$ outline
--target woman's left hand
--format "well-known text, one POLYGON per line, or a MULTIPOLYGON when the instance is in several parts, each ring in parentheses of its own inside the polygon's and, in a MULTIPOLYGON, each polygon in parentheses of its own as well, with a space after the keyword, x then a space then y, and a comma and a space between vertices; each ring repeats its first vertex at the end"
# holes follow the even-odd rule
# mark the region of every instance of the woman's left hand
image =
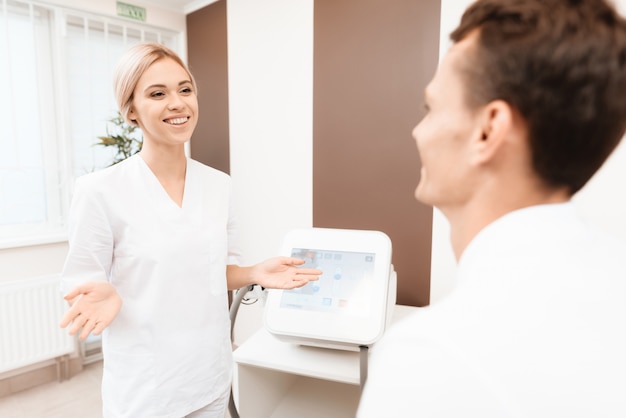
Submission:
POLYGON ((306 263, 302 259, 291 257, 275 257, 266 260, 252 267, 252 278, 255 283, 265 288, 290 289, 301 287, 305 285, 309 282, 318 280, 319 276, 323 274, 321 270, 313 268, 304 268, 298 267, 306 263))

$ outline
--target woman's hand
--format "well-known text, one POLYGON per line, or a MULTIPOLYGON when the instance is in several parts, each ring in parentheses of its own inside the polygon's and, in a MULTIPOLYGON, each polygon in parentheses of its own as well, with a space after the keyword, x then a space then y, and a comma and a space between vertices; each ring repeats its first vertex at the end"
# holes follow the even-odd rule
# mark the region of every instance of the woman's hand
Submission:
POLYGON ((266 288, 287 289, 291 289, 301 287, 311 281, 319 280, 319 276, 323 274, 322 270, 311 268, 300 268, 299 266, 306 262, 301 259, 290 257, 274 257, 257 264, 252 267, 251 275, 254 283, 266 288))
POLYGON ((85 340, 90 334, 99 335, 114 319, 120 311, 122 304, 122 300, 113 286, 109 283, 105 281, 100 281, 96 282, 89 282, 76 286, 63 298, 69 302, 71 306, 64 316, 60 324, 63 329, 71 323, 68 334, 73 335, 82 329, 79 336, 80 340, 85 340))

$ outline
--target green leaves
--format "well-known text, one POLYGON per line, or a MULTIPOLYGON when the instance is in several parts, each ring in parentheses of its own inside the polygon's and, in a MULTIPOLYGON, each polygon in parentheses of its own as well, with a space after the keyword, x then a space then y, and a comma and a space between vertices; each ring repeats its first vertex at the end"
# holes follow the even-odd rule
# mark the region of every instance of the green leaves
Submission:
POLYGON ((140 151, 143 143, 143 138, 141 134, 141 130, 136 126, 127 124, 118 111, 116 116, 108 120, 106 131, 107 135, 98 137, 99 141, 94 144, 107 147, 115 147, 117 151, 113 161, 110 165, 116 164, 135 154, 140 151))

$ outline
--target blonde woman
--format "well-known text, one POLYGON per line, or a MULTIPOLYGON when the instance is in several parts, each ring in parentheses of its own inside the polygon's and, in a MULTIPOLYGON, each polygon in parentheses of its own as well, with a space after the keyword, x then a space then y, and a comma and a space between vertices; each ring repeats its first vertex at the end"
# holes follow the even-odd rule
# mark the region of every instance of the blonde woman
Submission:
POLYGON ((119 63, 114 76, 114 89, 120 110, 126 121, 141 128, 144 140, 141 152, 111 167, 79 178, 76 184, 70 217, 70 247, 63 273, 63 287, 71 306, 60 325, 84 339, 91 333, 103 335, 104 366, 102 392, 104 417, 224 417, 231 383, 232 367, 227 291, 256 283, 267 288, 295 288, 317 279, 321 271, 297 267, 305 262, 296 258, 276 257, 250 267, 240 267, 231 199, 231 183, 228 175, 186 157, 183 146, 190 139, 199 117, 195 81, 187 67, 175 53, 160 44, 139 44, 129 49, 119 63))

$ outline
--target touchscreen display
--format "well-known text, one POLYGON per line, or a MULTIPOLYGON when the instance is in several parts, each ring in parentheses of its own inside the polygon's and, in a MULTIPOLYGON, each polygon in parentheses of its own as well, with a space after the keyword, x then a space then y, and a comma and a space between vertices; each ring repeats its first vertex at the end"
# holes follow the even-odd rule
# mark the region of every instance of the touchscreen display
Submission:
POLYGON ((323 274, 318 281, 310 282, 300 288, 283 291, 280 303, 281 308, 338 313, 359 316, 368 316, 373 282, 375 253, 367 253, 294 248, 290 254, 294 257, 303 259, 307 262, 301 267, 311 267, 321 269, 323 274))

